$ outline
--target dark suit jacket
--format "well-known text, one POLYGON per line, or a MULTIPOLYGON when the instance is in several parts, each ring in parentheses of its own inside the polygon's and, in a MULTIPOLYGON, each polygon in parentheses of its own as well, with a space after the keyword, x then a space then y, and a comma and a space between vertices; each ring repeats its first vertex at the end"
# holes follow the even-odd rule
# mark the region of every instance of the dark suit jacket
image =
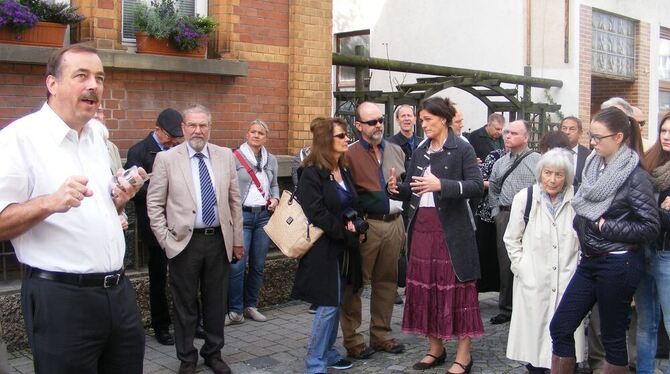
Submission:
MULTIPOLYGON (((146 138, 135 144, 128 150, 127 159, 124 170, 132 166, 136 166, 144 168, 147 173, 151 173, 156 155, 161 149, 154 139, 151 132, 146 138)), ((152 180, 150 180, 142 186, 142 187, 133 198, 139 230, 142 240, 147 247, 160 247, 150 227, 150 223, 147 213, 146 198, 148 187, 152 180)))
POLYGON ((578 145, 577 160, 573 185, 575 189, 575 193, 581 184, 582 178, 582 173, 585 163, 586 159, 591 152, 588 148, 581 145, 578 145))
POLYGON ((467 138, 470 144, 475 150, 476 157, 483 161, 489 153, 495 149, 491 144, 489 140, 489 136, 484 126, 468 134, 467 138))

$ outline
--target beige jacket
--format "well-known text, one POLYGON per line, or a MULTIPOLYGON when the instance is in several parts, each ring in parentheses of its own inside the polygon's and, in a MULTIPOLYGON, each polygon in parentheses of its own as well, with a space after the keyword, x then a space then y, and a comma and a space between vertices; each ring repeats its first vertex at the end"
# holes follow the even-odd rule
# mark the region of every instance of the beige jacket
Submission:
MULTIPOLYGON (((579 243, 576 233, 572 227, 572 223, 575 213, 570 203, 574 193, 573 186, 567 186, 563 200, 557 211, 556 217, 552 216, 537 184, 533 188, 533 199, 527 227, 523 219, 527 198, 527 192, 525 188, 515 195, 510 212, 510 220, 504 235, 504 241, 511 263, 511 269, 514 274, 513 295, 513 310, 508 339, 506 356, 510 359, 532 363, 535 367, 551 367, 552 345, 549 329, 549 324, 569 282, 577 268, 579 256, 579 243)), ((583 327, 581 323, 574 335, 576 344, 577 363, 583 361, 585 343, 583 327)))
MULTIPOLYGON (((157 153, 147 194, 147 208, 151 227, 158 242, 165 251, 168 258, 172 258, 178 255, 190 241, 195 223, 196 205, 196 198, 191 168, 191 162, 185 142, 166 151, 157 153)), ((208 147, 212 165, 217 205, 228 261, 232 260, 232 246, 243 246, 243 223, 238 180, 234 158, 230 149, 217 146, 210 143, 208 147)))

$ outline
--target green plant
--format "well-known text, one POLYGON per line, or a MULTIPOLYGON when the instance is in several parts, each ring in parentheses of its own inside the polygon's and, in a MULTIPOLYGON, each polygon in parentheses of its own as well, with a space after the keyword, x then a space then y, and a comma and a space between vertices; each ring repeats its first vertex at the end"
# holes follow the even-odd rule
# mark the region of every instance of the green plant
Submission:
POLYGON ((135 24, 140 32, 144 32, 153 38, 162 39, 168 39, 173 47, 180 50, 189 51, 196 49, 206 42, 205 36, 215 30, 219 24, 209 17, 193 16, 180 16, 175 4, 175 0, 152 0, 150 4, 140 3, 134 8, 133 12, 135 24))
POLYGON ((73 25, 79 23, 85 19, 85 17, 77 13, 77 8, 72 8, 69 4, 56 2, 52 3, 48 3, 42 0, 19 0, 18 2, 27 7, 37 16, 40 21, 51 22, 68 25, 73 25))

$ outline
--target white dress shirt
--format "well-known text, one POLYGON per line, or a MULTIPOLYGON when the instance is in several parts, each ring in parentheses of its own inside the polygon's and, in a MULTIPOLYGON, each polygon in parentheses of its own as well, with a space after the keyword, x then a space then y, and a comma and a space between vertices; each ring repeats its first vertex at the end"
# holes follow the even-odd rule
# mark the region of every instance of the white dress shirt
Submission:
MULTIPOLYGON (((193 181, 196 197, 196 215, 195 228, 204 228, 211 227, 203 222, 201 202, 201 190, 199 168, 199 159, 195 155, 196 151, 192 148, 188 142, 186 142, 189 158, 191 161, 191 168, 193 181)), ((216 185, 207 143, 201 152, 205 156, 203 159, 207 167, 213 189, 216 191, 216 185)), ((220 226, 220 220, 218 214, 218 208, 215 208, 215 219, 211 226, 212 227, 220 226)))
POLYGON ((56 192, 69 176, 84 176, 89 179, 87 185, 93 192, 93 196, 83 198, 81 205, 62 213, 54 213, 24 233, 11 240, 19 261, 29 266, 51 271, 78 273, 110 272, 120 269, 123 265, 125 242, 117 211, 110 195, 112 179, 108 152, 103 137, 91 128, 90 123, 85 125, 80 136, 72 129, 45 103, 40 110, 14 121, 0 132, 0 212, 13 203, 22 203, 34 198, 56 192))
POLYGON ((573 154, 573 170, 576 174, 577 169, 578 155, 579 148, 579 144, 576 145, 576 146, 572 148, 573 154))

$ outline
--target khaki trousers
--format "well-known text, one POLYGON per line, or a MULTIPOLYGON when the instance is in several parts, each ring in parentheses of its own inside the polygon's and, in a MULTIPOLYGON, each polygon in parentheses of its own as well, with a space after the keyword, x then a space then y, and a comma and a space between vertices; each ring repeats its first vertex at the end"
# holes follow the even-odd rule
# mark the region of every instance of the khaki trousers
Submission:
MULTIPOLYGON (((370 345, 374 345, 392 338, 390 326, 397 286, 398 260, 400 252, 404 245, 405 235, 402 218, 398 216, 395 220, 388 222, 372 219, 368 220, 370 226, 366 242, 361 244, 360 249, 362 264, 362 274, 363 284, 371 284, 370 319, 370 345)), ((344 348, 349 349, 364 342, 364 336, 356 330, 362 325, 361 297, 362 289, 353 294, 351 286, 346 286, 342 307, 341 321, 344 348)))

